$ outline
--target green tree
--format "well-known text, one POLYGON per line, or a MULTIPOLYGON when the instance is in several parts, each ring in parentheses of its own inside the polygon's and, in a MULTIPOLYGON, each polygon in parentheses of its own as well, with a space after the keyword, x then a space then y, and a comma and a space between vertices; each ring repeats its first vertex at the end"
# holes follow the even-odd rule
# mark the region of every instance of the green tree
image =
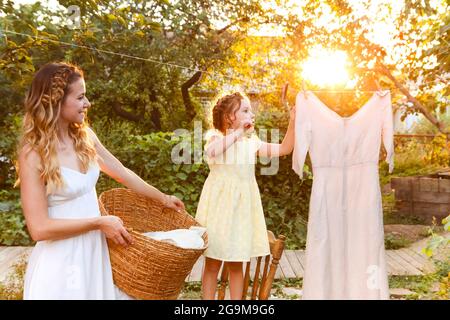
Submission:
POLYGON ((21 5, 19 10, 14 9, 11 2, 2 3, 1 11, 7 15, 0 18, 5 37, 1 45, 0 70, 3 82, 10 86, 3 87, 17 111, 21 101, 16 97, 23 96, 33 71, 43 63, 54 60, 63 60, 75 62, 85 70, 91 98, 95 106, 94 117, 118 117, 138 123, 140 128, 149 131, 161 130, 166 131, 189 125, 198 113, 198 105, 191 99, 188 90, 200 80, 201 72, 222 60, 229 52, 228 48, 249 28, 266 20, 265 16, 267 12, 261 9, 257 1, 223 1, 212 4, 208 1, 178 1, 173 4, 167 1, 122 1, 119 5, 110 1, 59 1, 62 6, 78 5, 81 13, 80 28, 73 29, 66 25, 70 15, 64 10, 50 10, 39 3, 32 5, 21 5), (16 33, 30 34, 35 37, 25 37, 16 33), (133 59, 128 56, 135 56, 143 59, 133 59), (110 54, 105 51, 115 52, 121 54, 110 54), (54 41, 66 42, 61 44, 54 41))

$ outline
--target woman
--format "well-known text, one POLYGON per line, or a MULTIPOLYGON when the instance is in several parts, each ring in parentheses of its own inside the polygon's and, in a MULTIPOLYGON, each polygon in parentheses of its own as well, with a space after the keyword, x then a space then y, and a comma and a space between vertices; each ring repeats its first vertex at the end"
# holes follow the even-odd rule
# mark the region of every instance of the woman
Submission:
POLYGON ((91 107, 86 95, 83 72, 75 66, 65 63, 48 63, 36 73, 25 101, 25 115, 23 125, 23 131, 18 152, 18 166, 22 205, 28 229, 31 236, 37 243, 30 257, 25 276, 24 299, 117 299, 122 295, 113 284, 112 273, 105 236, 120 245, 127 246, 133 243, 132 237, 126 230, 121 219, 115 216, 100 216, 95 187, 100 170, 132 190, 148 197, 162 202, 165 206, 178 210, 184 209, 183 203, 174 196, 166 195, 148 184, 130 170, 126 168, 104 147, 95 134, 87 125, 86 118, 87 110, 91 107))

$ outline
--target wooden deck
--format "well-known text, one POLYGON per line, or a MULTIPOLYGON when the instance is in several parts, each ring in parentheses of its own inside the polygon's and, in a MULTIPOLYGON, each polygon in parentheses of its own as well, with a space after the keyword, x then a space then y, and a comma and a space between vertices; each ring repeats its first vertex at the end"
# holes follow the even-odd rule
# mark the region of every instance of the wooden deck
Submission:
MULTIPOLYGON (((386 256, 388 275, 411 275, 425 275, 433 272, 434 268, 432 262, 423 254, 408 248, 404 248, 397 250, 386 250, 386 256)), ((305 254, 304 250, 285 250, 279 264, 275 277, 276 279, 289 278, 303 278, 305 265, 305 254)), ((187 279, 188 282, 200 281, 204 257, 200 257, 187 279)), ((256 262, 252 262, 251 267, 251 274, 253 278, 256 262)))
MULTIPOLYGON (((434 269, 430 260, 417 249, 411 248, 403 248, 398 250, 387 250, 386 253, 387 266, 389 275, 422 275, 432 273, 434 269)), ((302 278, 304 273, 305 263, 305 254, 304 250, 285 250, 281 259, 276 275, 276 279, 287 278, 302 278)), ((32 247, 0 247, 0 281, 4 280, 7 275, 11 270, 11 266, 18 261, 21 256, 27 257, 31 252, 32 247)), ((202 255, 196 263, 186 281, 191 282, 200 281, 204 259, 202 255)), ((253 276, 255 263, 252 263, 251 271, 253 276)))

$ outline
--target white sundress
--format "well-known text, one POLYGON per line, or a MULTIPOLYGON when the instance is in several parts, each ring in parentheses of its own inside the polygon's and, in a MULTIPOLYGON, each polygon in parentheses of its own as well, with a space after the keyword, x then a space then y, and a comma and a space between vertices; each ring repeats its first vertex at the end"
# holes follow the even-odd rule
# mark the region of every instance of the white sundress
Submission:
MULTIPOLYGON (((128 299, 129 297, 119 290, 113 283, 112 272, 106 238, 100 230, 95 230, 76 236, 60 240, 52 240, 38 241, 33 249, 26 268, 24 288, 24 300, 58 300, 81 299, 95 300, 128 299)), ((48 214, 51 219, 80 219, 98 217, 100 214, 95 186, 99 175, 99 165, 91 165, 86 174, 66 167, 60 167, 62 176, 66 184, 66 187, 48 196, 48 214)))

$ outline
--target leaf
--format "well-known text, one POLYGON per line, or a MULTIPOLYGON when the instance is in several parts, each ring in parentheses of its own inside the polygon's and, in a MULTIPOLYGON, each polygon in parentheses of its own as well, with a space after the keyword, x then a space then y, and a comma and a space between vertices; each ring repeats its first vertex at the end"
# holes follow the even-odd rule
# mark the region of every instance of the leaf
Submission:
POLYGON ((183 172, 179 172, 176 174, 176 178, 177 177, 182 180, 186 180, 188 177, 189 176, 185 173, 183 172))
POLYGON ((450 231, 450 216, 447 216, 447 217, 443 219, 443 224, 445 224, 444 227, 445 230, 450 231))
POLYGON ((117 19, 117 17, 115 15, 111 14, 107 14, 107 17, 110 22, 116 21, 117 19))
POLYGON ((120 16, 118 16, 117 19, 123 26, 127 26, 127 22, 124 20, 126 19, 124 19, 120 16))
POLYGON ((0 211, 4 212, 8 212, 12 207, 12 204, 9 202, 0 202, 0 211))
POLYGON ((177 192, 173 194, 178 198, 182 200, 183 199, 184 199, 183 195, 177 192))

